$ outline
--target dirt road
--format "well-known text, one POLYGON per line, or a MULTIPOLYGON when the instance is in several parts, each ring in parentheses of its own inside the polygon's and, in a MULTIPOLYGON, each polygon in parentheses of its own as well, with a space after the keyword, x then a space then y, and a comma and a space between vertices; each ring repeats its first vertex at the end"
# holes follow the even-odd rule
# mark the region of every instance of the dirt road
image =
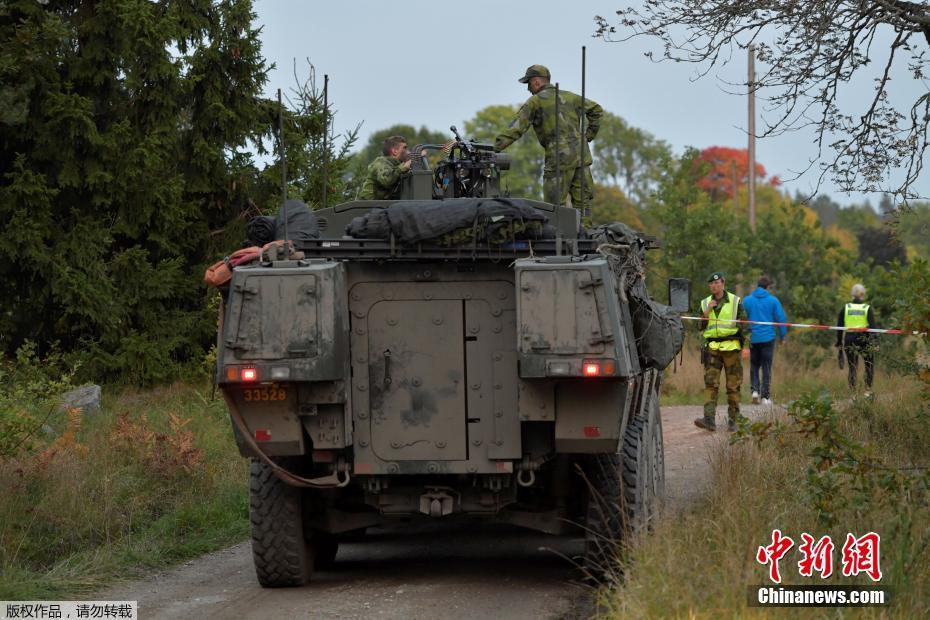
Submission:
MULTIPOLYGON (((261 589, 255 578, 248 542, 192 561, 185 565, 144 580, 117 586, 95 597, 107 600, 138 600, 141 619, 210 618, 264 619, 293 618, 349 619, 378 618, 430 619, 440 617, 467 618, 561 618, 575 616, 588 590, 574 581, 579 575, 568 558, 581 552, 581 539, 557 538, 513 528, 478 524, 434 522, 414 529, 383 529, 370 531, 363 541, 340 545, 336 570, 316 573, 310 586, 293 589, 261 589)), ((662 410, 666 453, 667 505, 670 510, 684 510, 708 485, 708 456, 715 443, 726 441, 726 432, 711 434, 696 428, 691 421, 700 414, 700 406, 666 407, 662 410)), ((749 407, 743 411, 752 418, 762 412, 749 407)), ((724 408, 718 410, 718 423, 726 419, 724 408)))

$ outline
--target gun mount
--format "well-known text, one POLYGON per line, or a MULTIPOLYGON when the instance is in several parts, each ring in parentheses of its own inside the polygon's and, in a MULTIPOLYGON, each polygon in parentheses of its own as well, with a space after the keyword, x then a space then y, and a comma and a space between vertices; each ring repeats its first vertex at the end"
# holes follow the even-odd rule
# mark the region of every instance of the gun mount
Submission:
POLYGON ((509 170, 511 161, 508 155, 496 152, 493 145, 470 140, 463 139, 454 125, 450 127, 455 138, 444 144, 419 144, 410 152, 413 162, 411 168, 412 174, 401 188, 402 199, 426 199, 423 180, 417 182, 418 176, 422 179, 430 178, 432 183, 429 197, 434 199, 455 198, 487 198, 502 196, 500 184, 501 171, 509 170), (427 157, 423 156, 424 151, 439 151, 446 155, 436 164, 435 169, 430 170, 427 157))

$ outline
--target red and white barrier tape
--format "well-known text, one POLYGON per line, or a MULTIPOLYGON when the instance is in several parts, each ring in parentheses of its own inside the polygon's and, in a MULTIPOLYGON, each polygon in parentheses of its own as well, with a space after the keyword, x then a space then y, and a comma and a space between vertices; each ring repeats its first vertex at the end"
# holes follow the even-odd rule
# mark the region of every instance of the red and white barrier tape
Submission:
POLYGON ((898 329, 858 328, 850 328, 828 325, 772 322, 741 320, 722 320, 715 318, 706 318, 698 316, 682 316, 682 320, 686 320, 705 321, 703 320, 731 323, 737 323, 804 328, 854 332, 859 333, 870 333, 893 334, 925 336, 926 334, 922 332, 908 332, 904 330, 898 329))

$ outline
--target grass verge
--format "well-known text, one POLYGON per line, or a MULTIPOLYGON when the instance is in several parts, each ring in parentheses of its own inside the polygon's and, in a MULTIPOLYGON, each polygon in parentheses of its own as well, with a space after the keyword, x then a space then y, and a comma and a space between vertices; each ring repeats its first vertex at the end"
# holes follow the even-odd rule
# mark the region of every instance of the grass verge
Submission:
POLYGON ((178 384, 149 391, 128 390, 112 398, 105 398, 103 410, 85 415, 79 409, 53 414, 33 449, 0 462, 0 485, 4 499, 0 507, 0 599, 74 599, 120 579, 138 575, 148 569, 166 566, 243 540, 248 534, 247 462, 238 455, 222 400, 210 401, 208 388, 178 384))
POLYGON ((930 617, 930 433, 930 414, 918 382, 899 378, 875 401, 862 399, 835 406, 821 395, 800 398, 790 415, 772 427, 760 423, 736 443, 719 445, 708 463, 695 463, 694 467, 709 467, 713 483, 707 496, 686 512, 661 518, 653 533, 627 548, 626 577, 615 589, 602 591, 601 608, 606 617, 799 617, 930 617), (892 592, 889 607, 853 608, 756 608, 747 606, 747 586, 768 584, 768 568, 755 560, 758 548, 769 544, 775 528, 794 539, 795 545, 779 563, 784 585, 873 584, 867 576, 842 577, 842 549, 847 533, 861 536, 873 530, 881 535, 881 585, 892 592), (834 575, 824 581, 819 575, 801 577, 798 569, 800 537, 805 531, 816 539, 829 534, 834 542, 834 575))
MULTIPOLYGON (((841 395, 847 390, 847 370, 838 368, 835 350, 831 347, 826 348, 790 341, 783 345, 777 345, 772 371, 771 396, 776 403, 784 403, 794 400, 803 394, 813 391, 826 390, 841 395)), ((692 339, 676 362, 665 371, 662 389, 662 405, 690 405, 703 404, 704 373, 698 345, 692 339)), ((883 352, 879 352, 876 361, 875 386, 882 392, 889 382, 895 382, 900 373, 888 368, 896 361, 886 359, 883 352)), ((741 391, 744 403, 749 402, 750 386, 750 359, 743 358, 743 378, 741 391)), ((717 403, 726 404, 725 390, 722 381, 717 403)), ((860 384, 863 380, 863 363, 860 359, 858 373, 860 384)))

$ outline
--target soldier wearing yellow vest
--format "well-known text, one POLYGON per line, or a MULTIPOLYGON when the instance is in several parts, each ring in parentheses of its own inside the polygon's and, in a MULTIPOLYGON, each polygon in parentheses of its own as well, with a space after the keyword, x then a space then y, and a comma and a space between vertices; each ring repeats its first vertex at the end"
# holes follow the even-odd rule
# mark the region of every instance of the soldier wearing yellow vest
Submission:
POLYGON ((698 427, 711 431, 716 431, 716 409, 721 371, 725 373, 728 410, 728 431, 734 432, 740 415, 740 390, 743 372, 741 358, 743 339, 750 331, 749 327, 733 321, 746 319, 740 297, 725 290, 725 275, 720 272, 713 272, 708 279, 711 295, 701 301, 702 319, 701 325, 704 339, 704 366, 705 398, 703 418, 697 418, 694 422, 698 427))
POLYGON ((862 284, 855 284, 851 289, 852 301, 844 305, 838 314, 837 326, 846 328, 846 331, 837 331, 837 340, 835 346, 838 348, 842 346, 845 353, 848 367, 848 382, 850 389, 856 389, 858 364, 858 355, 862 356, 865 368, 864 375, 866 389, 865 395, 870 396, 874 374, 874 355, 877 345, 873 342, 871 334, 859 330, 876 327, 873 311, 870 304, 865 303, 866 289, 862 284))

